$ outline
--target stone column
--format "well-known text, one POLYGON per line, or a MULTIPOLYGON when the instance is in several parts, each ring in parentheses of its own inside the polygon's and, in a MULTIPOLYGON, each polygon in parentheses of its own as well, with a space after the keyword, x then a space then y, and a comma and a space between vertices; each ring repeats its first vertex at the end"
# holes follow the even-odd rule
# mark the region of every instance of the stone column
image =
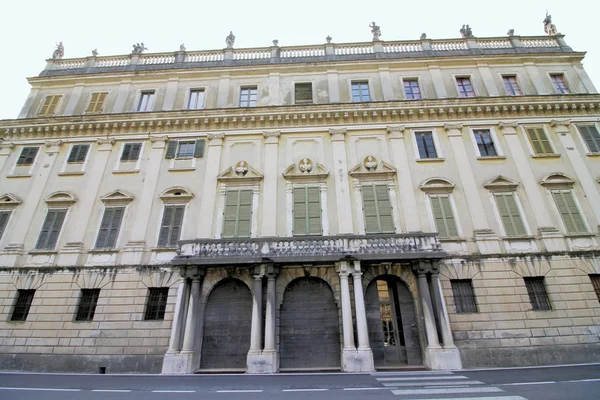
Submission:
POLYGON ((352 310, 351 306, 349 284, 348 279, 349 273, 347 265, 348 261, 341 261, 339 267, 340 289, 340 294, 342 307, 342 313, 344 348, 344 353, 348 350, 356 351, 354 340, 354 332, 352 318, 352 310))
POLYGON ((278 142, 280 135, 280 131, 262 132, 265 139, 264 167, 263 172, 264 176, 263 181, 263 187, 264 195, 262 201, 261 218, 261 236, 277 236, 277 196, 278 170, 278 142))
POLYGON ((251 332, 251 340, 249 353, 260 353, 262 349, 262 282, 263 274, 258 273, 253 276, 254 280, 253 297, 252 317, 251 332))
POLYGON ((185 327, 184 324, 186 317, 186 304, 188 300, 190 292, 188 285, 184 276, 180 281, 177 296, 177 301, 171 328, 171 332, 168 350, 163 359, 162 374, 168 374, 179 373, 182 367, 178 365, 180 360, 179 354, 181 347, 182 331, 185 327))
POLYGON ((221 155, 224 137, 224 133, 207 134, 209 140, 206 161, 206 167, 199 215, 202 221, 198 221, 198 229, 197 238, 211 238, 213 235, 213 223, 215 211, 215 196, 217 189, 217 178, 219 171, 221 155))
POLYGON ((426 272, 420 268, 418 272, 418 283, 419 293, 427 338, 427 349, 433 348, 434 349, 439 349, 440 347, 433 310, 432 302, 426 275, 426 272))
POLYGON ((273 373, 278 371, 278 355, 276 347, 276 309, 277 305, 276 300, 276 277, 279 271, 278 267, 271 265, 265 265, 265 273, 267 277, 267 299, 265 325, 265 336, 263 356, 264 361, 261 372, 268 373, 273 373))
MULTIPOLYGON (((359 235, 364 235, 366 232, 364 214, 363 210, 362 195, 362 187, 359 181, 355 179, 353 183, 354 194, 355 206, 355 213, 357 225, 357 230, 359 235)), ((351 213, 346 216, 347 219, 351 219, 351 213)))
POLYGON ((336 202, 338 217, 338 230, 339 234, 350 234, 354 233, 353 226, 353 222, 351 217, 353 213, 351 205, 349 184, 345 135, 347 131, 345 127, 342 129, 329 129, 332 141, 333 159, 334 167, 333 167, 336 191, 336 202))
POLYGON ((192 281, 187 315, 186 320, 183 344, 180 354, 184 373, 191 373, 199 366, 194 362, 197 358, 195 352, 194 353, 195 347, 197 328, 200 314, 200 299, 201 277, 197 275, 192 277, 192 281))
POLYGON ((361 266, 360 261, 354 260, 354 269, 352 273, 353 277, 354 296, 356 317, 356 322, 358 334, 358 339, 359 343, 357 351, 360 359, 360 371, 364 372, 371 371, 375 371, 373 355, 370 346, 368 334, 368 328, 363 290, 361 266))
POLYGON ((431 280, 434 300, 436 307, 435 307, 439 322, 443 345, 444 348, 453 348, 455 347, 446 306, 439 278, 439 272, 434 270, 431 276, 431 280))

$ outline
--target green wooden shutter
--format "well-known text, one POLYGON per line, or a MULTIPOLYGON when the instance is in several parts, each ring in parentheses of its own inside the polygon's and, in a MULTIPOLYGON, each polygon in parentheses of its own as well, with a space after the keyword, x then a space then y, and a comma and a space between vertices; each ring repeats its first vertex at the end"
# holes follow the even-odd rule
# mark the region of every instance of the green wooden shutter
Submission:
POLYGON ((121 161, 128 161, 130 158, 130 156, 132 148, 132 144, 130 143, 126 143, 123 148, 123 150, 121 156, 121 161))
POLYGON ((293 234, 296 236, 302 236, 308 234, 307 219, 307 206, 308 208, 307 201, 306 188, 294 188, 293 191, 293 234))
POLYGON ((196 158, 200 158, 203 157, 204 153, 205 145, 205 140, 203 139, 197 139, 195 143, 194 157, 196 158))
POLYGON ((240 198, 238 218, 238 226, 237 228, 236 237, 249 237, 251 228, 252 206, 252 190, 240 190, 240 198))
POLYGON ((377 203, 378 207, 381 233, 395 233, 393 218, 392 205, 389 198, 389 193, 387 185, 375 185, 375 191, 377 198, 377 203))
POLYGON ((321 210, 320 197, 320 188, 316 187, 303 187, 299 188, 294 188, 293 195, 294 202, 293 207, 293 213, 294 219, 293 232, 295 236, 312 235, 318 235, 322 234, 321 210))
POLYGON ((142 145, 141 143, 136 143, 132 144, 131 156, 131 160, 137 161, 139 158, 142 145))
POLYGON ((229 190, 226 195, 226 201, 224 214, 223 237, 249 237, 250 235, 252 211, 252 190, 229 190))
POLYGON ((365 229, 366 233, 379 233, 379 216, 377 208, 375 192, 374 186, 370 185, 362 185, 363 206, 363 210, 365 221, 365 229))
POLYGON ((591 125, 586 126, 582 126, 578 125, 580 131, 588 148, 589 152, 596 153, 600 152, 600 135, 597 130, 595 126, 591 125))
POLYGON ((4 231, 5 231, 11 212, 9 211, 0 211, 0 239, 2 239, 4 231))
POLYGON ((542 128, 527 128, 526 131, 536 155, 543 154, 549 154, 553 153, 552 148, 544 131, 542 128))
POLYGON ((394 225, 392 211, 392 207, 389 198, 387 185, 362 185, 363 203, 363 209, 365 221, 365 229, 366 233, 394 233, 394 225))
POLYGON ((521 236, 526 234, 525 227, 520 214, 515 198, 514 193, 495 193, 494 195, 503 226, 507 236, 521 236))
POLYGON ((568 191, 567 192, 557 191, 552 193, 554 199, 564 224, 568 233, 582 233, 587 232, 583 219, 576 205, 572 192, 568 191))
POLYGON ((165 159, 173 159, 175 156, 178 143, 177 141, 169 141, 165 155, 165 159))
POLYGON ((22 150, 20 155, 17 161, 17 165, 30 165, 34 162, 39 149, 38 147, 24 147, 22 150))
POLYGON ((176 245, 180 237, 181 228, 183 220, 184 210, 184 206, 174 206, 173 218, 171 225, 171 230, 168 245, 172 246, 176 245))
POLYGON ((435 223, 437 229, 440 237, 445 238, 454 237, 458 237, 458 233, 449 198, 448 196, 431 196, 430 200, 435 223))
POLYGON ((71 151, 67 160, 68 163, 75 163, 84 162, 88 151, 89 149, 89 145, 85 144, 86 145, 74 145, 71 150, 71 151))
POLYGON ((124 211, 124 207, 115 207, 113 208, 106 208, 102 219, 96 243, 96 248, 113 248, 115 247, 124 211))
POLYGON ((158 247, 166 247, 169 243, 170 232, 171 228, 171 224, 173 212, 173 206, 165 206, 159 234, 158 247))
POLYGON ((231 238, 236 236, 237 214, 238 213, 239 191, 235 190, 230 190, 232 191, 227 191, 226 196, 224 215, 223 229, 222 236, 225 238, 231 238))
POLYGON ((46 217, 36 245, 36 249, 54 250, 63 222, 66 214, 66 210, 48 210, 46 217))

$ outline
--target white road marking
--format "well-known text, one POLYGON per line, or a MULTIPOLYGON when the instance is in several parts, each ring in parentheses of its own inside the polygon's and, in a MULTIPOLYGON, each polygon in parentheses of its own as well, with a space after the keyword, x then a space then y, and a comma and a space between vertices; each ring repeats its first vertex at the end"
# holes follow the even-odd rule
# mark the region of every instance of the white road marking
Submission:
POLYGON ((194 393, 197 391, 193 390, 152 390, 153 393, 194 393))
POLYGON ((343 390, 351 391, 368 390, 391 390, 387 387, 365 387, 363 388, 344 388, 343 390))
POLYGON ((509 386, 528 385, 536 385, 553 384, 558 383, 555 381, 545 381, 541 382, 529 382, 511 383, 501 384, 497 384, 497 386, 509 386))
MULTIPOLYGON (((491 397, 485 396, 487 397, 473 397, 463 398, 465 397, 457 398, 445 398, 442 400, 528 400, 520 396, 508 396, 496 397, 498 396, 491 397)), ((411 399, 414 400, 431 400, 430 398, 428 399, 411 399)))
POLYGON ((73 392, 78 392, 82 390, 83 389, 73 389, 53 388, 28 388, 8 387, 0 387, 0 390, 10 390, 31 391, 52 391, 73 392))
POLYGON ((314 388, 312 389, 284 389, 281 391, 286 392, 304 392, 321 391, 328 391, 329 389, 318 388, 314 388))
POLYGON ((426 376, 422 377, 393 377, 375 378, 379 381, 398 381, 419 380, 441 380, 464 379, 470 379, 465 376, 426 376))
POLYGON ((259 393, 263 392, 263 390, 218 390, 217 393, 259 393))
MULTIPOLYGON (((379 372, 371 373, 372 376, 407 376, 414 375, 412 376, 434 375, 453 375, 453 372, 443 371, 408 371, 406 372, 379 372)), ((463 372, 465 371, 460 371, 463 372)))
POLYGON ((584 382, 595 382, 600 381, 600 378, 596 379, 588 379, 576 380, 562 381, 565 382, 571 383, 584 382))
POLYGON ((480 387, 470 388, 447 388, 417 389, 411 389, 391 390, 393 394, 398 395, 417 395, 422 394, 426 395, 439 394, 470 393, 475 393, 498 392, 503 392, 503 390, 495 387, 480 387))
POLYGON ((440 386, 463 385, 480 385, 485 383, 478 381, 468 381, 450 382, 446 381, 442 382, 437 382, 418 382, 412 383, 404 382, 398 383, 386 382, 381 384, 387 387, 395 387, 416 386, 440 386))
POLYGON ((93 389, 92 392, 107 392, 124 393, 128 393, 132 391, 133 390, 117 389, 93 389))

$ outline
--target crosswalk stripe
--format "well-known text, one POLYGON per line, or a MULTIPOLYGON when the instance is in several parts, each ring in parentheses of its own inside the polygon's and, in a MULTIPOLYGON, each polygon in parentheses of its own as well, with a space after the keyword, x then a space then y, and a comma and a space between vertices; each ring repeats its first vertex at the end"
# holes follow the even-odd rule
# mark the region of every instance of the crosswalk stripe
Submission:
MULTIPOLYGON (((520 396, 504 396, 500 397, 496 396, 492 397, 486 397, 472 397, 464 398, 466 397, 456 398, 445 398, 442 400, 528 400, 520 396)), ((428 399, 410 399, 413 400, 431 400, 430 398, 428 399)))
POLYGON ((407 389, 391 390, 394 395, 417 395, 421 394, 425 395, 442 394, 449 394, 470 393, 503 392, 503 390, 495 387, 466 387, 464 388, 442 388, 420 389, 407 389))
POLYGON ((411 371, 405 372, 375 372, 370 374, 373 376, 410 376, 437 375, 453 375, 453 372, 445 371, 419 371, 415 372, 411 371))
POLYGON ((442 380, 465 379, 470 379, 465 376, 459 376, 436 376, 414 377, 393 377, 375 378, 376 380, 381 381, 401 381, 416 380, 414 381, 423 380, 442 380))
POLYGON ((451 382, 445 381, 441 382, 416 382, 415 383, 403 382, 397 383, 387 382, 381 383, 387 387, 395 387, 418 386, 441 386, 462 385, 460 386, 467 385, 481 385, 485 383, 478 381, 465 381, 451 382))

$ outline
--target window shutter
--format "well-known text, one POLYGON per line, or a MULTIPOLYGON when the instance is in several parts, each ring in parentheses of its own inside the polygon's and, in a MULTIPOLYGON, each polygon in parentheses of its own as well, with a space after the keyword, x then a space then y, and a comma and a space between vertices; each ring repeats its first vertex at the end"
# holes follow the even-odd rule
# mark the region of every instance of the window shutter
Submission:
POLYGON ((222 236, 226 238, 231 238, 236 236, 236 231, 239 195, 239 191, 230 190, 232 191, 227 191, 226 198, 226 205, 225 205, 223 229, 222 236))
POLYGON ((47 96, 44 100, 44 102, 39 114, 39 115, 43 115, 42 116, 47 114, 49 107, 52 101, 52 96, 47 96))
POLYGON ((130 156, 132 148, 132 144, 130 143, 126 143, 123 148, 123 151, 121 157, 121 161, 128 161, 130 158, 130 156))
POLYGON ((52 210, 48 210, 36 245, 36 249, 44 249, 46 245, 51 228, 54 221, 56 217, 56 212, 58 211, 52 210))
POLYGON ((95 112, 96 108, 96 103, 98 102, 98 98, 100 93, 92 93, 92 95, 87 109, 86 112, 87 113, 95 112))
POLYGON ((436 227, 439 233, 440 237, 444 238, 453 237, 458 237, 458 233, 451 206, 449 196, 431 196, 430 199, 436 227))
POLYGON ((584 222, 575 203, 572 192, 552 192, 552 194, 568 234, 569 233, 580 233, 587 232, 584 222))
POLYGON ((575 232, 587 232, 585 224, 575 202, 572 192, 564 192, 563 195, 570 214, 575 228, 575 232))
POLYGON ((96 243, 96 248, 102 248, 106 247, 106 243, 114 210, 114 209, 110 208, 106 208, 104 212, 99 231, 96 243))
POLYGON ((11 213, 10 211, 0 211, 0 239, 2 239, 5 230, 11 213))
POLYGON ((56 245, 58 237, 60 233, 63 222, 66 214, 66 210, 55 210, 55 218, 51 227, 49 231, 48 237, 45 249, 54 249, 56 245))
POLYGON ((17 165, 30 165, 34 162, 39 149, 38 147, 24 147, 22 150, 18 160, 17 161, 17 165))
POLYGON ((236 235, 238 237, 250 237, 252 210, 252 190, 240 190, 240 199, 238 217, 238 225, 236 235))
POLYGON ((169 243, 170 234, 172 217, 173 211, 173 206, 165 206, 164 209, 162 221, 160 230, 158 243, 158 247, 166 247, 169 243))
POLYGON ((307 220, 307 213, 306 188, 293 188, 293 198, 294 202, 293 207, 293 219, 294 223, 293 230, 293 234, 296 236, 302 236, 308 234, 307 220))
POLYGON ((67 160, 68 163, 76 163, 85 161, 86 156, 89 149, 89 145, 85 144, 87 145, 74 145, 71 150, 71 151, 67 160))
POLYGON ((379 233, 379 216, 376 203, 375 190, 372 185, 366 185, 362 186, 363 206, 363 210, 365 221, 365 229, 366 233, 379 233))
POLYGON ((380 224, 382 233, 394 233, 394 226, 393 219, 392 206, 389 197, 389 193, 387 185, 375 185, 376 191, 377 203, 379 214, 380 224))
POLYGON ((195 143, 194 157, 196 158, 200 158, 203 157, 204 153, 205 145, 205 140, 203 139, 197 139, 195 143))
POLYGON ((553 152, 550 144, 545 133, 542 128, 527 128, 526 131, 528 135, 533 148, 535 154, 548 154, 553 152))
POLYGON ((589 152, 596 153, 600 152, 600 135, 597 130, 595 126, 578 126, 579 130, 580 130, 588 148, 589 152))
POLYGON ((495 193, 494 195, 505 231, 508 236, 514 236, 525 235, 526 231, 513 193, 495 193))
POLYGON ((175 156, 178 143, 177 141, 169 141, 168 144, 165 156, 165 159, 173 159, 175 156))
POLYGON ((173 208, 174 210, 171 228, 171 231, 168 243, 171 247, 172 246, 176 245, 180 237, 181 228, 183 220, 184 206, 177 206, 173 208))
POLYGON ((131 156, 130 160, 138 160, 140 155, 141 147, 142 146, 141 143, 134 143, 133 145, 132 143, 131 156))
POLYGON ((72 163, 75 162, 77 154, 78 151, 77 146, 73 146, 70 153, 68 158, 67 161, 68 163, 72 163))
POLYGON ((307 204, 308 208, 307 212, 308 222, 308 234, 313 235, 318 235, 322 234, 321 210, 320 195, 320 187, 308 187, 307 190, 307 204))
POLYGON ((117 239, 124 212, 124 208, 114 208, 109 231, 108 230, 108 235, 105 246, 107 248, 115 248, 117 239))

